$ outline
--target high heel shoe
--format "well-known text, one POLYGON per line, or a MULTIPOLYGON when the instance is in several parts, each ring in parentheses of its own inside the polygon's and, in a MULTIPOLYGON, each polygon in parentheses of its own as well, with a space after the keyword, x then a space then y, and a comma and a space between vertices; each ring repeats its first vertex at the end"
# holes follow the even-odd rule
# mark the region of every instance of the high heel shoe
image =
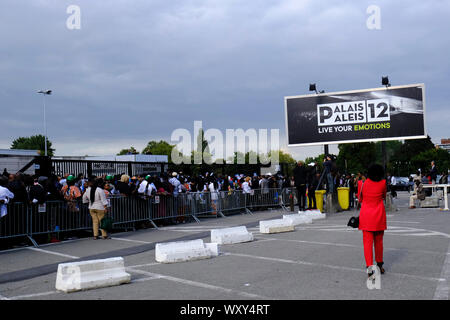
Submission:
POLYGON ((377 262, 377 266, 379 267, 381 275, 382 274, 386 273, 385 272, 385 269, 383 267, 384 262, 377 262))

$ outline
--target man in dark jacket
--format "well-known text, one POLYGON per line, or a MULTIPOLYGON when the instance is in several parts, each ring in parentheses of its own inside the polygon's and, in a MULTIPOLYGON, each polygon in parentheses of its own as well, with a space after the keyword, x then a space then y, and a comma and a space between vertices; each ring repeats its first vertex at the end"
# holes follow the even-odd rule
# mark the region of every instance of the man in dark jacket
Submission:
POLYGON ((318 186, 320 178, 320 173, 317 172, 314 162, 308 172, 308 203, 309 201, 308 209, 317 209, 317 205, 316 201, 315 192, 318 186))
POLYGON ((432 184, 436 184, 437 174, 438 176, 438 171, 437 169, 434 161, 431 161, 431 168, 429 174, 431 178, 432 182, 432 184))
POLYGON ((19 173, 15 174, 17 175, 13 175, 12 179, 13 180, 8 183, 7 188, 15 195, 13 200, 12 198, 10 202, 20 202, 27 203, 28 197, 24 182, 24 178, 23 174, 19 173))
POLYGON ((298 161, 298 164, 293 173, 294 176, 295 186, 297 190, 297 196, 299 209, 300 211, 304 211, 306 206, 306 191, 307 175, 307 171, 304 165, 303 161, 298 161))

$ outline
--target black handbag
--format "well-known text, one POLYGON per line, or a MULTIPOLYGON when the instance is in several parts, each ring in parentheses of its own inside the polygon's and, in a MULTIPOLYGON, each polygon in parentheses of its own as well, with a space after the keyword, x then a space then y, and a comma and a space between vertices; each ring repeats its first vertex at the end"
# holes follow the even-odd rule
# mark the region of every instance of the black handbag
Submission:
POLYGON ((348 222, 347 226, 349 226, 353 228, 358 228, 359 226, 359 217, 351 217, 349 221, 348 222))
MULTIPOLYGON (((348 222, 347 225, 353 228, 358 228, 359 226, 359 216, 357 217, 351 217, 348 222)), ((359 195, 359 199, 357 207, 357 210, 360 210, 361 206, 362 198, 362 191, 364 183, 363 181, 359 195)))

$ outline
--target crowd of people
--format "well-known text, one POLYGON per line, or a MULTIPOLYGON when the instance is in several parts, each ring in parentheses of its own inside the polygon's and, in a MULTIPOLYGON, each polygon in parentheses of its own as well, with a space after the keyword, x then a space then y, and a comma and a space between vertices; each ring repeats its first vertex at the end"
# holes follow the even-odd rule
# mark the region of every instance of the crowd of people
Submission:
MULTIPOLYGON (((12 202, 20 202, 30 204, 42 204, 47 201, 64 200, 72 203, 76 200, 81 200, 85 192, 95 180, 98 187, 104 190, 106 197, 118 195, 144 198, 154 195, 177 195, 182 193, 201 192, 210 192, 214 194, 220 191, 241 191, 246 194, 256 189, 266 190, 271 189, 281 189, 295 187, 298 205, 301 210, 317 208, 315 190, 324 189, 328 193, 337 193, 337 188, 344 187, 349 188, 349 207, 354 208, 359 186, 366 179, 367 174, 363 172, 342 174, 336 166, 335 161, 331 155, 327 155, 324 160, 322 173, 315 162, 307 165, 302 161, 298 162, 291 177, 284 176, 280 173, 259 175, 255 173, 251 175, 237 174, 230 176, 217 175, 213 173, 206 173, 193 176, 182 172, 171 172, 163 173, 159 176, 142 174, 130 177, 126 174, 110 175, 103 175, 99 177, 86 177, 81 173, 77 175, 68 173, 63 176, 52 175, 48 177, 42 176, 34 176, 22 173, 10 174, 4 171, 0 178, 0 205, 12 202)), ((420 180, 422 184, 429 183, 447 183, 448 176, 443 174, 440 180, 436 182, 437 170, 433 161, 428 174, 423 174, 419 171, 415 177, 410 177, 411 192, 415 193, 416 185, 414 181, 420 180)), ((391 192, 394 198, 396 195, 396 184, 395 177, 387 173, 386 178, 387 190, 391 192)), ((77 210, 74 206, 71 210, 77 210)))

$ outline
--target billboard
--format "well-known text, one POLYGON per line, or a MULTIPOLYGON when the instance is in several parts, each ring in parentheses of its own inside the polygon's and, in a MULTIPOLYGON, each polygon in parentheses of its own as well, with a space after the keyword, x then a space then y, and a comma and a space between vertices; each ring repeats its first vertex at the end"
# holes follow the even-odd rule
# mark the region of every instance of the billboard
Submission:
POLYGON ((424 90, 424 83, 411 85, 327 93, 285 97, 285 117, 288 146, 301 146, 361 142, 426 138, 424 90))

